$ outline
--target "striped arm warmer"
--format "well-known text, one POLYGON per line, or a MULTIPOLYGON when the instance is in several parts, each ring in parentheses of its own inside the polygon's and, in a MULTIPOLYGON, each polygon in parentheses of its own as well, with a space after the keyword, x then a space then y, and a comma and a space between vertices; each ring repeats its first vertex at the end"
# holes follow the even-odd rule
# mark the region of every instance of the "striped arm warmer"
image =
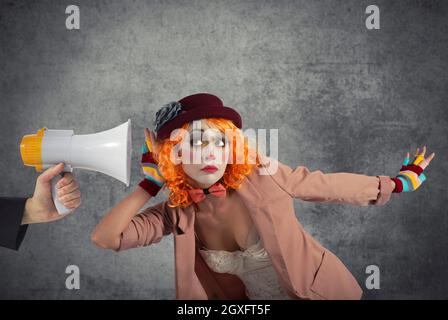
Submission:
POLYGON ((141 155, 142 153, 141 164, 142 170, 145 177, 139 184, 140 188, 141 187, 152 196, 156 196, 159 191, 165 183, 165 180, 160 172, 157 164, 153 156, 152 151, 148 146, 149 141, 145 141, 141 148, 141 155))
POLYGON ((415 158, 412 164, 409 164, 411 158, 406 157, 400 170, 399 174, 395 177, 391 178, 395 183, 395 188, 392 192, 396 193, 407 192, 411 192, 419 188, 422 183, 426 180, 426 176, 423 173, 423 168, 418 165, 425 158, 420 155, 415 158))

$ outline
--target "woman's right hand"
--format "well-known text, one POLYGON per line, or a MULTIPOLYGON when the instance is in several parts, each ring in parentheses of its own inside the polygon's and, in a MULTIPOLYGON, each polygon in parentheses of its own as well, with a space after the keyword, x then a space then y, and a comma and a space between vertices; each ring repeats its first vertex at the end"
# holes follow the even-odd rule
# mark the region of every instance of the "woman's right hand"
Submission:
POLYGON ((156 196, 159 191, 165 183, 165 180, 160 171, 158 167, 157 156, 158 148, 157 141, 153 132, 145 128, 144 132, 145 134, 145 142, 142 146, 141 151, 142 155, 141 162, 141 166, 145 177, 139 184, 140 188, 141 187, 152 196, 156 196))

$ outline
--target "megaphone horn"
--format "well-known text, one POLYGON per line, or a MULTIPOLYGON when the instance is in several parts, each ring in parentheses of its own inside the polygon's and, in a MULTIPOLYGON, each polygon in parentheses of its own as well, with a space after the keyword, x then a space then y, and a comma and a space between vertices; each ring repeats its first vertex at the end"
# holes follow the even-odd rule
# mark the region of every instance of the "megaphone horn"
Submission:
MULTIPOLYGON (((130 180, 131 160, 132 150, 131 121, 129 118, 128 121, 114 128, 94 134, 75 135, 73 130, 50 130, 44 127, 36 132, 36 134, 26 135, 22 138, 20 145, 20 150, 23 163, 28 166, 34 166, 38 172, 62 162, 66 163, 65 164, 64 172, 71 172, 76 168, 100 172, 110 176, 124 183, 129 186, 130 180)), ((52 193, 54 202, 57 209, 60 214, 66 214, 73 210, 64 207, 57 198, 55 185, 60 180, 61 176, 52 179, 52 193)))

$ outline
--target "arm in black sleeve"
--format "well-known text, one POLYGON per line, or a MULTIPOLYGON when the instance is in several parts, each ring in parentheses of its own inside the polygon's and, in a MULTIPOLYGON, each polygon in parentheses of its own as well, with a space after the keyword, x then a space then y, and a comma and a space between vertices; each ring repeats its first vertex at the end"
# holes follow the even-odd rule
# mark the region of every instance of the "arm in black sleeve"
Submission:
POLYGON ((4 247, 9 248, 17 251, 25 235, 28 225, 21 225, 25 207, 25 203, 28 198, 4 198, 0 197, 0 247, 4 247))

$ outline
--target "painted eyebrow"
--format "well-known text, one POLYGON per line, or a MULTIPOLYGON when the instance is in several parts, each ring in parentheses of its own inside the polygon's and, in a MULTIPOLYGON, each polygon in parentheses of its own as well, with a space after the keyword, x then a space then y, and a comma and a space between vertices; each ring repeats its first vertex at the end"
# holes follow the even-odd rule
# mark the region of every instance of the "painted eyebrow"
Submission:
MULTIPOLYGON (((189 130, 189 133, 197 132, 200 131, 202 133, 206 131, 202 129, 198 130, 200 129, 195 129, 193 130, 189 130)), ((210 129, 214 132, 219 129, 210 129)))
MULTIPOLYGON (((191 136, 190 138, 192 137, 194 132, 201 132, 201 139, 203 135, 203 133, 206 131, 202 129, 198 130, 200 129, 193 129, 195 130, 190 130, 189 132, 191 136)), ((222 139, 224 135, 222 134, 220 135, 216 134, 214 136, 218 137, 218 136, 222 138, 220 139, 222 139)), ((213 131, 218 129, 212 129, 213 131)))

